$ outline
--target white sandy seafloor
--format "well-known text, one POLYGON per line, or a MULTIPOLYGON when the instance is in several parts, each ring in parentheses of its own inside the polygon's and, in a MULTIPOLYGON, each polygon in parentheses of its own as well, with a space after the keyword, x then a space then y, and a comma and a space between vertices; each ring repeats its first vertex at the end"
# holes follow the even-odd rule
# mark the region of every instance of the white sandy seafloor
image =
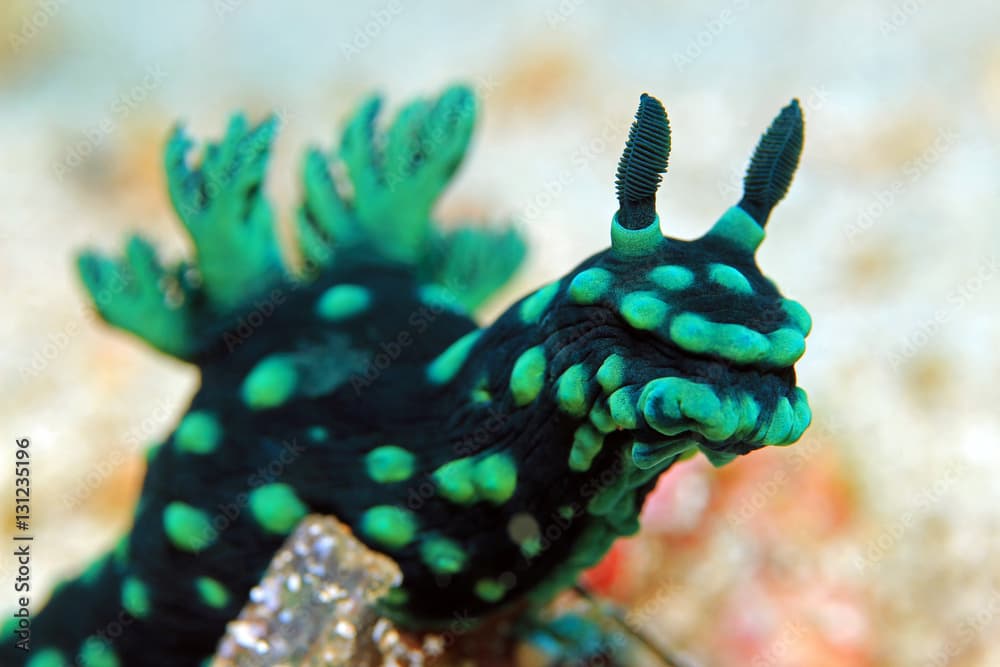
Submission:
MULTIPOLYGON (((72 258, 85 245, 118 250, 128 230, 141 230, 175 258, 187 245, 164 195, 159 151, 168 128, 182 118, 197 137, 219 135, 231 110, 278 111, 283 121, 268 184, 286 226, 298 196, 298 158, 307 144, 331 145, 336 129, 364 93, 383 90, 392 106, 461 79, 479 91, 482 118, 470 156, 439 210, 442 220, 514 218, 531 241, 531 260, 489 314, 606 245, 614 199, 612 174, 640 92, 647 91, 666 103, 673 130, 673 153, 658 203, 666 233, 683 238, 698 236, 738 195, 739 177, 760 131, 793 95, 801 99, 807 120, 806 150, 790 196, 773 214, 759 258, 764 271, 813 314, 814 329, 798 374, 812 401, 818 430, 851 468, 861 515, 848 539, 819 544, 794 567, 849 583, 865 592, 866 616, 831 623, 831 635, 861 633, 872 648, 868 665, 1000 665, 1000 389, 1000 39, 1000 5, 983 0, 801 3, 739 0, 671 3, 514 2, 501 9, 475 3, 394 0, 370 3, 180 1, 139 8, 124 0, 84 3, 45 1, 5 3, 0 14, 0 277, 6 296, 2 330, 3 426, 2 488, 10 489, 14 437, 31 437, 33 462, 34 589, 43 591, 112 544, 126 524, 142 473, 141 447, 167 435, 197 384, 195 372, 88 318, 72 258)), ((13 507, 2 506, 6 530, 13 531, 13 507)))

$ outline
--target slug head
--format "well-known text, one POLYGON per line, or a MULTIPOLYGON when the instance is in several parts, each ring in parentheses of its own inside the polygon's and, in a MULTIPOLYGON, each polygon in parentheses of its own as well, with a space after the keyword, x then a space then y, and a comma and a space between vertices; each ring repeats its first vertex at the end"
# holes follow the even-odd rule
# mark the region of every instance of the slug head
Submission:
POLYGON ((663 107, 655 98, 643 95, 618 171, 617 189, 620 207, 611 224, 612 247, 587 261, 571 274, 566 296, 570 306, 604 310, 614 324, 610 348, 615 351, 602 364, 596 378, 610 420, 590 417, 599 430, 628 430, 633 463, 643 470, 656 468, 691 450, 700 449, 716 466, 765 445, 789 445, 800 437, 812 418, 805 394, 796 384, 794 364, 802 355, 811 325, 808 313, 797 302, 785 299, 758 268, 754 254, 764 238, 764 226, 772 208, 786 193, 798 162, 803 140, 803 116, 796 100, 783 109, 759 142, 747 172, 741 202, 727 210, 705 235, 691 242, 663 237, 655 207, 655 193, 669 156, 669 126, 663 107))

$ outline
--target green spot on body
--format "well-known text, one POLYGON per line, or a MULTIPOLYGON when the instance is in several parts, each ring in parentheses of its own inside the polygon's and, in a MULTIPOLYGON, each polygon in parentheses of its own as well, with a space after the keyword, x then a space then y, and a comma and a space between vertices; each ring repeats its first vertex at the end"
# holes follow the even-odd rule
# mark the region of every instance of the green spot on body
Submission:
POLYGON ((517 479, 517 470, 515 462, 507 453, 491 454, 476 463, 474 481, 479 496, 496 504, 501 504, 510 499, 516 489, 517 479))
POLYGON ((540 554, 542 549, 541 540, 539 536, 533 536, 523 540, 519 545, 522 554, 526 559, 530 559, 534 558, 540 554))
POLYGON ((128 613, 137 618, 144 618, 150 613, 151 609, 150 591, 146 584, 134 577, 130 576, 125 578, 122 585, 121 598, 122 605, 128 613))
POLYGON ((84 641, 79 652, 79 662, 82 667, 119 667, 120 662, 112 647, 107 642, 97 637, 93 636, 84 641))
POLYGON ((377 448, 368 453, 365 459, 366 468, 370 478, 379 483, 390 483, 404 481, 410 478, 413 474, 415 458, 409 451, 394 445, 386 445, 377 448))
POLYGON ((598 382, 607 394, 609 394, 621 387, 624 381, 625 371, 625 361, 623 357, 617 354, 610 354, 604 361, 598 370, 596 376, 598 382))
POLYGON ((328 432, 323 426, 313 426, 308 428, 306 434, 309 439, 314 442, 324 442, 328 437, 328 432))
POLYGON ((367 289, 358 285, 344 284, 332 287, 324 292, 316 304, 316 313, 325 320, 333 322, 344 320, 364 312, 371 303, 371 295, 367 289))
POLYGON ((713 282, 727 289, 740 294, 753 294, 753 288, 745 276, 738 270, 730 266, 722 264, 715 263, 709 265, 709 279, 713 282))
POLYGON ((459 572, 464 568, 467 557, 460 545, 452 540, 440 537, 433 537, 423 541, 420 546, 421 558, 430 570, 439 574, 454 574, 459 572))
POLYGON ((805 350, 805 341, 803 335, 794 329, 788 328, 781 328, 767 335, 769 343, 769 352, 765 360, 769 363, 779 367, 786 367, 791 365, 803 355, 805 350))
POLYGON ((487 602, 492 603, 500 601, 507 592, 506 586, 501 582, 495 579, 484 578, 477 581, 474 588, 475 594, 481 599, 487 602))
POLYGON ((593 460, 600 451, 603 445, 603 435, 589 424, 584 424, 577 428, 574 434, 574 439, 569 458, 569 466, 571 470, 578 472, 585 472, 590 469, 593 460))
POLYGON ((388 505, 374 506, 366 511, 362 517, 360 526, 363 534, 373 541, 389 549, 396 549, 406 546, 414 539, 417 528, 417 523, 413 514, 406 510, 398 507, 388 505))
POLYGON ((464 335, 453 343, 429 364, 427 371, 428 380, 434 384, 441 385, 452 380, 458 373, 465 362, 473 346, 482 334, 482 330, 475 330, 464 335))
POLYGON ((579 417, 587 413, 587 375, 585 366, 581 364, 573 364, 560 377, 557 382, 557 399, 562 409, 570 415, 579 417))
POLYGON ((649 280, 665 290, 673 291, 686 289, 694 283, 694 275, 692 271, 684 266, 674 265, 667 265, 657 267, 651 270, 648 275, 649 280))
POLYGON ((651 292, 637 292, 626 295, 622 301, 620 309, 624 319, 633 327, 642 330, 653 330, 660 326, 663 322, 669 309, 666 303, 655 297, 651 292))
POLYGON ((616 391, 609 397, 608 402, 610 414, 615 425, 625 429, 635 429, 638 425, 636 403, 632 390, 629 388, 623 388, 616 391))
POLYGON ((590 268, 581 272, 574 277, 569 286, 568 293, 571 299, 577 304, 586 305, 596 303, 610 290, 613 277, 609 271, 601 268, 590 268))
POLYGON ((215 579, 208 577, 198 577, 195 581, 195 587, 198 595, 203 604, 213 608, 220 609, 226 607, 230 598, 229 592, 223 584, 215 579))
POLYGON ((298 381, 298 372, 293 364, 289 359, 281 357, 270 357, 258 363, 246 378, 242 386, 242 398, 247 405, 254 409, 264 409, 282 405, 294 394, 298 381))
POLYGON ((473 481, 474 465, 472 460, 468 458, 461 458, 442 465, 431 475, 437 484, 438 492, 442 497, 459 504, 467 504, 476 501, 476 489, 473 481))
POLYGON ((746 251, 752 253, 759 247, 765 235, 764 229, 745 211, 738 206, 733 206, 727 210, 713 226, 706 236, 726 239, 746 251))
POLYGON ((595 403, 589 414, 590 422, 602 433, 609 433, 616 430, 617 426, 607 408, 603 405, 599 403, 595 403))
POLYGON ((669 335, 672 341, 681 348, 694 353, 702 353, 708 350, 710 346, 709 328, 711 323, 700 316, 690 313, 683 313, 674 317, 669 329, 669 335))
MULTIPOLYGON (((69 663, 63 653, 58 650, 49 648, 35 652, 26 660, 25 667, 68 667, 69 663)), ((5 634, 5 640, 8 635, 5 634)))
POLYGON ((769 362, 772 346, 769 337, 739 324, 721 323, 711 322, 697 315, 690 313, 683 313, 674 318, 669 329, 670 338, 676 345, 690 352, 715 354, 735 363, 769 362))
POLYGON ((812 322, 811 317, 806 309, 799 303, 793 300, 783 300, 782 306, 792 325, 796 327, 803 336, 808 335, 812 327, 812 322))
POLYGON ((178 448, 184 451, 197 454, 208 454, 215 451, 221 439, 222 429, 217 419, 209 412, 199 410, 190 412, 183 418, 175 433, 175 442, 178 448))
POLYGON ((658 214, 647 227, 634 230, 623 227, 619 224, 617 213, 612 220, 611 233, 612 249, 615 253, 629 257, 634 257, 648 255, 653 253, 666 242, 660 230, 658 214))
POLYGON ((518 357, 514 364, 510 379, 510 389, 517 406, 523 406, 531 402, 538 396, 544 384, 546 361, 544 347, 540 345, 528 349, 518 357))
POLYGON ((283 535, 288 534, 308 512, 308 508, 299 498, 292 486, 282 483, 273 483, 254 489, 249 495, 249 506, 255 519, 262 528, 268 532, 283 535))
POLYGON ((526 324, 533 324, 538 322, 542 314, 549 306, 554 297, 557 294, 560 284, 559 280, 541 288, 534 293, 523 300, 519 310, 521 321, 526 324))
POLYGON ((181 550, 196 553, 211 545, 217 537, 208 515, 204 512, 182 502, 173 501, 165 509, 163 515, 163 523, 166 534, 174 546, 181 550))

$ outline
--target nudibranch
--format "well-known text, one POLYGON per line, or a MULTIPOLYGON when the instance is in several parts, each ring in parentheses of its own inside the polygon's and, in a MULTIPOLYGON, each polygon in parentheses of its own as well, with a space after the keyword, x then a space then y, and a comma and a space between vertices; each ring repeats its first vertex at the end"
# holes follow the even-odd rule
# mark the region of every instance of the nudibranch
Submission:
POLYGON ((699 239, 687 241, 664 237, 654 199, 670 153, 670 125, 660 101, 643 94, 618 167, 610 247, 517 302, 490 326, 479 327, 470 314, 510 277, 524 255, 523 243, 512 229, 461 227, 445 234, 432 223, 432 207, 465 155, 476 111, 471 91, 455 86, 436 98, 406 105, 385 130, 377 122, 380 99, 366 100, 347 124, 335 155, 310 149, 303 163, 303 197, 297 220, 300 261, 294 271, 283 261, 263 184, 275 121, 252 126, 236 115, 219 143, 208 143, 197 162, 189 160, 191 142, 180 128, 167 143, 165 158, 170 198, 197 251, 194 261, 164 267, 152 245, 135 236, 120 260, 87 252, 78 262, 82 278, 104 320, 201 369, 201 386, 182 420, 166 441, 152 449, 133 528, 116 549, 56 592, 35 621, 30 655, 4 648, 3 665, 195 665, 206 659, 284 538, 308 512, 335 515, 371 548, 391 556, 404 572, 402 583, 383 600, 384 612, 409 629, 444 627, 456 616, 482 618, 516 603, 541 604, 601 558, 616 538, 637 532, 641 504, 661 473, 679 460, 701 451, 716 467, 763 446, 796 442, 810 422, 810 408, 794 372, 812 323, 804 307, 783 297, 754 260, 771 210, 785 195, 797 166, 803 140, 803 116, 796 100, 783 109, 761 138, 746 173, 743 196, 699 239))

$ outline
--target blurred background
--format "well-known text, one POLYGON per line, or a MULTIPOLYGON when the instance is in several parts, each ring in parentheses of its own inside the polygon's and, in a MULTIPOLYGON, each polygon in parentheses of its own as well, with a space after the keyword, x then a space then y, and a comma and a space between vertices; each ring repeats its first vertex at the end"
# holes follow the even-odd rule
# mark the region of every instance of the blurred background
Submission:
MULTIPOLYGON (((698 665, 1000 665, 1000 389, 1000 206, 1000 5, 983 0, 791 3, 742 0, 595 3, 584 0, 516 1, 499 8, 465 2, 386 0, 353 3, 180 0, 138 8, 128 1, 14 0, 0 5, 0 277, 4 289, 2 373, 3 489, 12 488, 14 438, 31 437, 33 462, 34 589, 41 593, 111 546, 126 527, 144 470, 143 449, 169 433, 197 385, 196 372, 95 321, 73 267, 74 255, 86 246, 118 251, 128 230, 143 231, 172 259, 188 249, 166 199, 160 154, 167 131, 180 120, 199 138, 220 136, 230 112, 279 113, 282 125, 267 185, 286 228, 299 195, 298 162, 307 144, 331 146, 345 117, 365 93, 382 91, 392 109, 413 96, 434 95, 451 81, 466 81, 478 91, 481 115, 470 156, 437 212, 444 225, 473 218, 514 220, 530 241, 531 258, 486 317, 607 245, 615 165, 641 92, 662 98, 672 119, 674 151, 658 204, 666 234, 697 237, 739 196, 740 177, 759 134, 793 95, 801 100, 808 124, 803 159, 789 197, 776 209, 758 258, 764 271, 813 314, 814 329, 798 374, 814 405, 815 423, 795 447, 760 451, 718 471, 696 459, 664 478, 645 508, 641 535, 619 543, 586 582, 627 609, 636 624, 698 665)), ((13 502, 0 506, 5 535, 13 531, 13 502)), ((12 563, 0 561, 7 582, 12 563)))

